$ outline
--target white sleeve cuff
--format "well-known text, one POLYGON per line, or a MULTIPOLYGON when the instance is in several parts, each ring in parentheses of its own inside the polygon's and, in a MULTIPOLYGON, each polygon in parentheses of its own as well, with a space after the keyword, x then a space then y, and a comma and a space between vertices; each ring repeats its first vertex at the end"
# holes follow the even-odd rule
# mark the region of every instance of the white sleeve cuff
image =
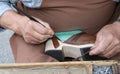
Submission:
POLYGON ((42 0, 31 0, 30 2, 24 1, 23 2, 24 5, 31 8, 39 8, 41 5, 42 4, 42 0))
POLYGON ((0 16, 3 14, 5 14, 3 13, 9 10, 13 10, 11 6, 7 3, 3 2, 0 2, 0 16))

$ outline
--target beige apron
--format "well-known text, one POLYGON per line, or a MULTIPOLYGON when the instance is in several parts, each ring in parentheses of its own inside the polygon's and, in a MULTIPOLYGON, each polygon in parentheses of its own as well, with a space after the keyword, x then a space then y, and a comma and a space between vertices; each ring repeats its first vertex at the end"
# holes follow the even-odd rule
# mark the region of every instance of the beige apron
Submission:
MULTIPOLYGON (((29 8, 24 6, 23 10, 29 14, 42 20, 49 23, 51 27, 52 27, 54 31, 67 31, 71 30, 80 29, 88 33, 96 34, 95 33, 97 32, 105 25, 109 22, 115 9, 115 3, 111 0, 76 0, 43 0, 43 2, 40 8, 35 9, 29 8)), ((44 52, 44 43, 40 45, 34 45, 28 44, 24 42, 23 38, 17 35, 14 35, 11 39, 11 45, 15 59, 16 62, 31 62, 29 61, 36 62, 41 62, 40 60, 34 61, 31 60, 35 60, 34 56, 35 57, 37 57, 36 59, 38 59, 42 57, 39 57, 39 56, 41 52, 44 52)))

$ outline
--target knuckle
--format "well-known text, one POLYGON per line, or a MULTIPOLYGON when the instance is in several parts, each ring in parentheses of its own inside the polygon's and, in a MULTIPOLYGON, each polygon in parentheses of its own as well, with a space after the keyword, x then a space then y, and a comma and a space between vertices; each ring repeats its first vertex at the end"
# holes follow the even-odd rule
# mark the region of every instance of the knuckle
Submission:
POLYGON ((101 54, 105 51, 102 49, 97 51, 100 53, 101 54))
POLYGON ((43 41, 45 39, 42 35, 40 38, 40 41, 43 41))
POLYGON ((24 39, 26 43, 30 43, 31 42, 31 38, 29 36, 25 36, 24 39))
POLYGON ((45 23, 45 26, 48 28, 46 29, 50 29, 50 27, 49 23, 45 23))
POLYGON ((31 33, 27 30, 25 30, 24 33, 25 36, 27 36, 31 33))
POLYGON ((49 38, 44 37, 46 36, 41 36, 40 38, 40 42, 43 42, 47 40, 49 38))
POLYGON ((30 21, 26 24, 24 25, 26 25, 25 28, 26 26, 25 30, 30 30, 35 27, 34 23, 31 21, 30 21))
POLYGON ((49 33, 48 32, 47 29, 44 29, 42 33, 45 34, 49 33))
POLYGON ((110 34, 108 37, 108 40, 114 40, 114 36, 110 34))
POLYGON ((34 27, 31 21, 29 21, 28 28, 34 27))
POLYGON ((25 37, 26 36, 30 36, 34 31, 30 29, 26 29, 24 32, 25 37))

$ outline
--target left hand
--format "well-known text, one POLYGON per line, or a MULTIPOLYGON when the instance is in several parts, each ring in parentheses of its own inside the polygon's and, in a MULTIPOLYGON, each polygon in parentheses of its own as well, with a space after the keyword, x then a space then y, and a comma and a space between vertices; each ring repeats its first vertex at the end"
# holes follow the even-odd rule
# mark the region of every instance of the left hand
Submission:
POLYGON ((100 30, 97 34, 97 36, 95 44, 89 54, 92 55, 98 55, 103 57, 110 58, 114 56, 119 53, 120 53, 120 22, 115 22, 115 23, 107 25, 100 30))

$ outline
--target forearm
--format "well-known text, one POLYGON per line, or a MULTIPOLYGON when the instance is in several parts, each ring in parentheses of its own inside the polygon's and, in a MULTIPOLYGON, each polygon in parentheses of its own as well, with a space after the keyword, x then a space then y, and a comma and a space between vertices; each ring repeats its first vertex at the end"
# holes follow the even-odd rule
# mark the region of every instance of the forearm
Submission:
MULTIPOLYGON (((0 24, 1 24, 0 27, 2 26, 2 27, 4 27, 4 28, 10 28, 10 29, 13 29, 12 23, 14 26, 15 22, 14 21, 16 21, 16 19, 13 19, 17 17, 17 18, 20 17, 20 15, 16 14, 16 12, 13 11, 10 11, 10 10, 15 10, 11 6, 9 2, 9 0, 6 1, 5 2, 0 1, 0 19, 1 19, 0 24), (8 20, 10 20, 9 22, 8 20), (4 15, 4 14, 6 14, 4 15), (9 19, 9 18, 11 18, 9 19), (10 20, 10 19, 12 19, 10 20), (13 20, 11 21, 11 20, 13 20), (6 13, 5 13, 6 12, 6 13), (3 19, 2 18, 3 18, 3 19), (10 25, 11 24, 11 25, 10 25)), ((41 4, 42 2, 42 0, 37 0, 35 1, 33 0, 31 2, 23 1, 23 4, 29 7, 31 7, 31 8, 37 8, 37 7, 40 7, 41 4)), ((18 0, 14 0, 11 2, 14 3, 17 2, 18 0)), ((17 21, 19 21, 18 19, 17 21)))
POLYGON ((8 28, 13 28, 13 24, 14 25, 18 22, 14 22, 12 21, 16 21, 16 16, 18 19, 17 15, 18 16, 16 12, 12 10, 8 10, 10 11, 6 11, 1 17, 0 15, 0 21, 1 27, 8 28))
POLYGON ((18 31, 19 25, 23 22, 20 20, 24 19, 25 16, 23 16, 19 15, 16 11, 10 10, 8 11, 7 11, 0 17, 0 21, 1 27, 5 28, 10 29, 18 33, 18 31))
MULTIPOLYGON (((7 1, 5 2, 0 1, 0 19, 1 17, 5 12, 9 10, 13 10, 10 5, 7 1)), ((2 28, 0 24, 0 31, 4 30, 3 27, 2 28)))

